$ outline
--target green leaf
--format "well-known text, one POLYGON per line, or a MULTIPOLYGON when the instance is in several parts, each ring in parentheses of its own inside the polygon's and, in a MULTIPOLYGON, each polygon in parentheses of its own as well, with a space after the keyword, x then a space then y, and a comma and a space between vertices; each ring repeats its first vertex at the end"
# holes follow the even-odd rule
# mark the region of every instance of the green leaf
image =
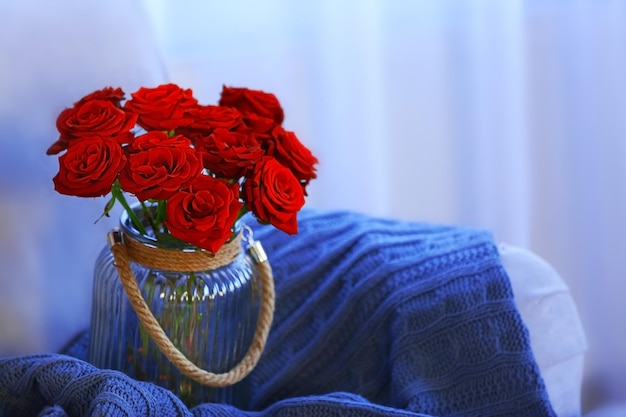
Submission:
POLYGON ((94 221, 94 225, 95 224, 104 217, 110 217, 109 214, 112 209, 114 206, 116 201, 115 197, 111 197, 111 198, 106 204, 104 208, 103 212, 99 218, 94 221))
POLYGON ((135 213, 129 205, 125 198, 120 186, 119 181, 116 181, 113 186, 111 191, 112 195, 124 208, 128 214, 133 224, 141 234, 147 235, 147 231, 135 213))

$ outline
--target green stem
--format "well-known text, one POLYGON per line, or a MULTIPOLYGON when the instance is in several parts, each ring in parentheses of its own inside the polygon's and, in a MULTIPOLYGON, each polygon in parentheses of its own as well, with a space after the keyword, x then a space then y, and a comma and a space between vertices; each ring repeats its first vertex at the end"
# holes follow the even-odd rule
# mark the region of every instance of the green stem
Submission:
POLYGON ((140 203, 142 208, 142 212, 143 212, 145 219, 146 217, 156 235, 157 232, 158 234, 158 230, 155 223, 150 210, 145 203, 145 202, 141 201, 140 203))
POLYGON ((147 235, 147 232, 140 220, 135 213, 131 208, 125 198, 118 180, 113 185, 111 192, 113 197, 118 200, 123 207, 127 212, 132 222, 139 232, 143 234, 143 235, 147 235))
POLYGON ((165 225, 163 224, 167 217, 166 208, 166 201, 164 200, 159 200, 157 208, 157 220, 159 225, 163 225, 163 226, 165 232, 165 225))
POLYGON ((238 213, 236 220, 237 221, 240 219, 249 211, 247 205, 244 203, 238 213))

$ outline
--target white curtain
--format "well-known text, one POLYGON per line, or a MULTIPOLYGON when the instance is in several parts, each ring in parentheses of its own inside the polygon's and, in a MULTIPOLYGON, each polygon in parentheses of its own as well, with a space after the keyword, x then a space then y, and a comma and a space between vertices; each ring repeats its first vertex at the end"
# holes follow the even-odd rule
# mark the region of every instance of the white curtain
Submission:
POLYGON ((0 162, 0 356, 13 353, 57 351, 74 335, 89 324, 94 261, 105 244, 105 233, 116 225, 116 221, 94 223, 102 211, 106 200, 68 197, 54 192, 52 179, 58 170, 58 158, 46 156, 46 150, 58 137, 54 122, 61 110, 88 93, 108 85, 121 86, 127 91, 133 91, 143 85, 155 85, 166 80, 151 24, 140 2, 109 0, 105 2, 86 2, 82 0, 63 0, 49 2, 22 0, 18 2, 0 2, 0 162))
POLYGON ((309 206, 333 209, 342 208, 402 219, 459 224, 491 229, 498 240, 530 248, 552 264, 570 285, 582 315, 591 347, 589 363, 614 369, 626 367, 626 274, 623 264, 626 253, 626 18, 626 1, 524 1, 520 0, 340 1, 293 2, 288 0, 209 2, 146 1, 163 52, 169 79, 193 88, 203 102, 216 102, 222 84, 262 89, 276 93, 286 110, 286 123, 320 158, 319 177, 311 186, 309 206))

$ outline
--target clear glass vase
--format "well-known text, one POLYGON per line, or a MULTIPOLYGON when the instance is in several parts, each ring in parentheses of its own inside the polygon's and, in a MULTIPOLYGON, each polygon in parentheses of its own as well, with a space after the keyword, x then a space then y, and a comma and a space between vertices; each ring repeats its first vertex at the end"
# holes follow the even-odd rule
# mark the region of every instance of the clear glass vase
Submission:
MULTIPOLYGON (((253 339, 260 309, 261 295, 258 269, 248 253, 243 248, 233 262, 215 269, 192 272, 180 272, 156 269, 132 262, 131 267, 144 299, 170 340, 184 355, 199 367, 214 373, 224 373, 234 367, 245 355, 253 339)), ((108 246, 102 250, 95 264, 89 362, 100 368, 118 370, 138 380, 149 381, 170 390, 190 406, 206 402, 230 404, 242 409, 249 409, 249 384, 247 378, 229 387, 215 388, 204 386, 184 376, 160 351, 140 322, 127 297, 119 278, 111 250, 108 246)), ((150 236, 143 235, 136 230, 125 211, 120 219, 120 232, 144 245, 183 251, 197 251, 195 247, 179 241, 163 243, 150 236)))

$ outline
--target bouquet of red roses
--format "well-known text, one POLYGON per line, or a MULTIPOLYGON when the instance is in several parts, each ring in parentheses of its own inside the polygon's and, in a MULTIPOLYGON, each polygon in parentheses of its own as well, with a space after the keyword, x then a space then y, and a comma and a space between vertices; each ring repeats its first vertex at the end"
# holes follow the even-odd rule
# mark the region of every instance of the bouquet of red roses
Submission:
POLYGON ((84 197, 112 196, 103 213, 107 215, 117 201, 121 203, 140 232, 147 233, 146 228, 127 203, 124 193, 133 194, 143 206, 156 238, 171 236, 214 253, 232 236, 234 223, 249 210, 261 223, 268 223, 289 234, 297 234, 297 214, 303 205, 308 183, 316 177, 315 166, 318 161, 293 133, 282 128, 284 113, 275 95, 256 90, 224 87, 218 105, 200 105, 191 91, 171 83, 153 88, 141 88, 125 101, 125 93, 119 88, 108 87, 85 96, 71 107, 60 112, 56 125, 61 137, 46 151, 50 155, 59 154, 59 171, 53 180, 56 190, 62 194, 84 197), (145 203, 150 203, 154 210, 148 210, 145 203))

